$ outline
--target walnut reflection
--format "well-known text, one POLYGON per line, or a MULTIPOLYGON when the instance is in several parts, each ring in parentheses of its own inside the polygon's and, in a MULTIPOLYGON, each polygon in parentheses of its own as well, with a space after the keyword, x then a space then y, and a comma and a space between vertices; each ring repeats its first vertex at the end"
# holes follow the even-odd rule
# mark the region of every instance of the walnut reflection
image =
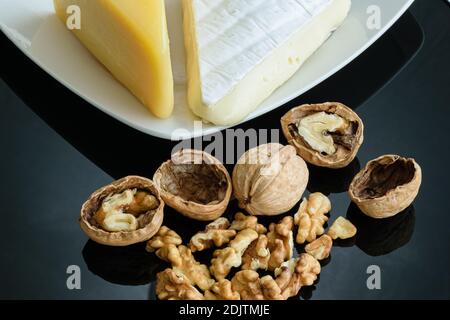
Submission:
POLYGON ((320 273, 313 285, 309 286, 303 286, 300 290, 299 294, 299 298, 303 299, 304 300, 311 300, 314 292, 317 288, 317 286, 320 281, 320 273))
POLYGON ((89 239, 85 245, 82 252, 83 257, 90 271, 96 275, 109 282, 116 284, 133 286, 136 285, 145 285, 155 280, 157 272, 162 271, 165 266, 163 262, 154 255, 145 251, 145 244, 142 243, 125 247, 116 247, 101 245, 89 239))
POLYGON ((415 223, 415 210, 413 206, 408 207, 407 209, 393 217, 384 219, 374 219, 367 216, 352 202, 347 212, 347 218, 357 227, 358 231, 356 237, 356 245, 363 251, 369 255, 374 256, 379 256, 388 254, 407 244, 413 235, 415 223))
POLYGON ((310 176, 309 183, 307 188, 311 193, 316 192, 321 192, 326 195, 334 193, 338 193, 347 192, 352 180, 356 174, 360 171, 361 167, 359 160, 356 157, 347 167, 340 169, 332 169, 319 167, 311 165, 308 165, 310 176))

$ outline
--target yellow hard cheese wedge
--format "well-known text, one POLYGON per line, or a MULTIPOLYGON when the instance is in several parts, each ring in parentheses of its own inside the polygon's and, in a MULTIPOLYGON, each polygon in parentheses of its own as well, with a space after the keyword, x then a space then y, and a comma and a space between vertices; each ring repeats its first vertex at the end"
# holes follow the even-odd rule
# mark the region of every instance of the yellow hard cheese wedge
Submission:
POLYGON ((174 99, 173 82, 164 0, 54 0, 55 9, 58 16, 65 24, 72 12, 67 8, 74 5, 80 8, 81 29, 73 31, 78 38, 101 63, 145 105, 155 116, 163 118, 169 117, 173 110, 174 99))

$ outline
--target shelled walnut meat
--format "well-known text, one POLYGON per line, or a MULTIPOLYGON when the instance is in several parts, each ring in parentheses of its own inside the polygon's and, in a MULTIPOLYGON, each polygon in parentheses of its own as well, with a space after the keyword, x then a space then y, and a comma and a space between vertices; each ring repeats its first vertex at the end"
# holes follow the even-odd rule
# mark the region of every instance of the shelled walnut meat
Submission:
POLYGON ((321 237, 317 239, 305 246, 305 252, 309 254, 318 260, 323 260, 329 257, 332 247, 333 243, 332 238, 328 235, 322 235, 321 237))
POLYGON ((348 220, 342 217, 338 217, 334 222, 330 228, 328 232, 328 234, 333 240, 340 239, 347 239, 351 238, 355 236, 357 232, 357 228, 348 220))
POLYGON ((232 290, 239 292, 242 300, 275 300, 273 296, 278 297, 280 291, 278 287, 273 285, 273 279, 269 276, 271 280, 269 284, 266 277, 266 281, 261 281, 259 274, 255 271, 251 270, 245 270, 237 272, 231 281, 232 285, 232 290))
POLYGON ((226 169, 220 161, 208 153, 197 150, 183 149, 173 154, 171 159, 161 165, 154 175, 153 179, 160 192, 166 204, 187 217, 197 220, 204 221, 212 221, 218 218, 223 214, 227 207, 231 196, 232 190, 231 179, 226 169))
POLYGON ((190 284, 198 286, 200 289, 205 290, 209 289, 214 283, 214 281, 211 277, 207 266, 198 262, 192 254, 189 248, 183 245, 177 246, 170 244, 163 247, 159 250, 157 252, 158 257, 165 261, 169 262, 172 266, 172 269, 178 274, 182 274, 185 278, 189 280, 190 284))
POLYGON ((189 247, 193 252, 206 250, 214 246, 217 247, 221 247, 226 244, 230 242, 231 239, 235 237, 237 231, 228 229, 230 225, 228 219, 222 217, 207 225, 204 231, 196 233, 190 240, 189 247))
POLYGON ((238 212, 234 217, 234 219, 231 224, 230 229, 232 230, 241 231, 248 228, 255 230, 258 234, 264 234, 267 232, 267 228, 263 225, 258 223, 258 218, 255 216, 249 216, 244 214, 240 212, 238 212))
POLYGON ((270 255, 270 251, 268 248, 268 239, 266 235, 260 234, 258 239, 254 240, 245 252, 242 258, 242 263, 243 261, 242 268, 244 270, 253 270, 255 271, 259 269, 267 270, 269 266, 270 255))
POLYGON ((352 110, 343 104, 335 102, 331 103, 327 103, 302 105, 291 110, 281 119, 281 123, 284 135, 290 144, 294 146, 300 156, 308 162, 317 166, 332 168, 344 168, 352 162, 364 140, 364 126, 362 121, 358 115, 352 110))
POLYGON ((239 206, 247 211, 250 215, 277 215, 289 211, 301 198, 306 188, 309 177, 308 169, 303 159, 296 155, 295 149, 291 146, 284 146, 280 144, 265 144, 252 149, 246 152, 238 161, 233 171, 233 184, 234 194, 239 202, 239 206))
POLYGON ((178 246, 182 244, 182 238, 174 231, 163 225, 156 234, 147 242, 146 247, 147 252, 156 252, 159 257, 158 251, 162 250, 166 247, 170 245, 178 246))
POLYGON ((296 238, 296 243, 301 244, 314 241, 318 237, 325 233, 324 225, 328 220, 326 214, 331 211, 331 202, 326 196, 321 193, 314 193, 309 195, 308 199, 305 198, 300 205, 299 209, 294 217, 294 223, 298 226, 298 230, 296 238))
POLYGON ((156 289, 156 294, 160 300, 204 300, 203 294, 197 290, 183 274, 178 274, 172 269, 169 268, 157 274, 156 289))
POLYGON ((124 246, 148 240, 159 230, 163 220, 163 211, 164 203, 157 188, 156 188, 151 180, 136 176, 128 176, 112 183, 94 192, 82 206, 80 216, 80 225, 82 229, 92 240, 101 244, 116 246, 124 246))
POLYGON ((311 286, 316 280, 321 271, 320 263, 313 256, 303 253, 297 258, 293 258, 283 263, 280 267, 275 270, 276 282, 280 289, 283 299, 287 299, 296 295, 297 295, 302 286, 311 286))
POLYGON ((396 155, 385 155, 369 162, 363 170, 354 177, 349 189, 349 194, 354 203, 360 208, 363 213, 373 218, 385 218, 393 216, 401 212, 411 205, 418 193, 420 188, 422 177, 422 170, 418 163, 412 158, 406 158, 396 155))
POLYGON ((280 266, 283 262, 292 258, 293 254, 294 247, 293 232, 294 221, 292 217, 286 216, 277 224, 273 223, 269 225, 268 242, 268 248, 270 252, 270 258, 268 264, 269 270, 274 270, 280 266))
POLYGON ((210 289, 206 291, 204 296, 206 301, 207 300, 240 300, 241 298, 239 292, 233 291, 231 281, 230 281, 226 279, 222 279, 214 284, 210 289))
POLYGON ((244 253, 253 241, 258 238, 258 233, 251 229, 244 229, 238 233, 234 239, 230 242, 228 247, 221 249, 215 250, 211 264, 210 270, 212 275, 219 281, 225 278, 230 272, 233 267, 240 267, 242 263, 242 257, 244 253))

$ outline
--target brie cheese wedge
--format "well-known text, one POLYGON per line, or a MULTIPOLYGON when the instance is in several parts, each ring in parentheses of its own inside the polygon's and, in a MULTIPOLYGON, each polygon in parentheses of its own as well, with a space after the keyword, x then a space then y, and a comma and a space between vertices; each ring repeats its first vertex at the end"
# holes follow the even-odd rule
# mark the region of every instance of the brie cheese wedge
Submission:
POLYGON ((293 76, 308 58, 324 43, 334 30, 340 26, 347 16, 351 6, 351 0, 183 0, 184 32, 187 60, 187 69, 188 103, 193 112, 206 121, 219 125, 232 125, 242 120, 253 111, 280 86, 293 76))

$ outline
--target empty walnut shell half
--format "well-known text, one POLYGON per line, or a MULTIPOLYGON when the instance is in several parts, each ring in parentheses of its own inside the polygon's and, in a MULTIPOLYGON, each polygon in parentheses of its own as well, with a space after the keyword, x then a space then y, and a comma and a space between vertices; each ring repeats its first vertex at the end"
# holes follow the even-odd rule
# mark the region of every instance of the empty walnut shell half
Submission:
POLYGON ((404 158, 397 155, 385 155, 369 162, 363 170, 354 177, 349 189, 349 194, 354 203, 367 215, 373 218, 385 218, 394 216, 407 208, 415 199, 419 191, 422 178, 422 173, 421 168, 413 158, 404 158))
POLYGON ((164 203, 158 190, 151 180, 137 176, 128 176, 112 183, 94 192, 84 204, 81 209, 80 220, 80 224, 83 231, 94 241, 101 244, 113 246, 125 246, 145 241, 151 238, 158 231, 162 224, 163 220, 163 215, 164 203), (132 189, 142 191, 155 197, 158 202, 156 208, 141 213, 136 217, 137 227, 135 231, 125 231, 113 232, 107 231, 101 227, 95 216, 107 198, 132 189))
POLYGON ((204 221, 212 221, 222 216, 226 209, 230 200, 232 189, 231 179, 228 172, 222 163, 217 159, 211 155, 202 151, 189 149, 183 149, 172 155, 171 159, 161 165, 154 175, 153 180, 158 188, 160 189, 161 195, 166 204, 187 217, 197 220, 204 221))
POLYGON ((298 155, 311 164, 322 167, 335 168, 342 168, 348 166, 355 158, 358 151, 364 140, 364 126, 362 121, 358 115, 348 107, 340 103, 334 102, 329 102, 320 104, 310 104, 302 105, 291 110, 281 118, 281 124, 283 132, 288 142, 296 148, 298 155))

